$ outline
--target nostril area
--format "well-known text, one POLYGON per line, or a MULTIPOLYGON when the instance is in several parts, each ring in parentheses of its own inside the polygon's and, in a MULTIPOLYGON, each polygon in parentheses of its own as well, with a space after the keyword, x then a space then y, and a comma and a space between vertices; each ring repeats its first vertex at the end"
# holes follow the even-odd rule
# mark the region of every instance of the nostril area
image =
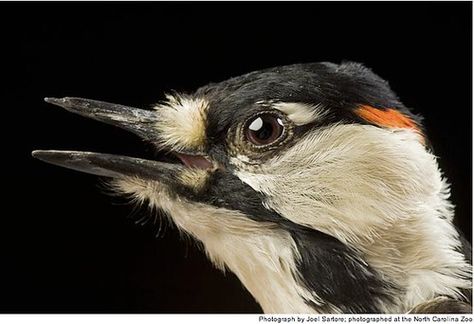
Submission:
POLYGON ((203 156, 195 155, 189 155, 180 153, 176 153, 176 156, 182 161, 185 166, 192 168, 205 169, 203 170, 211 169, 213 166, 212 162, 211 162, 203 156))

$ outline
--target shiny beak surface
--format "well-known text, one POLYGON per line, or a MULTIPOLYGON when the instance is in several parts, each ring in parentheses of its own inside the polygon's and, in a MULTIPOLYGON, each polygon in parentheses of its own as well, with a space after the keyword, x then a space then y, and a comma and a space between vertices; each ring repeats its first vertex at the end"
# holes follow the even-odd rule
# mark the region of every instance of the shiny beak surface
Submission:
MULTIPOLYGON (((95 175, 115 178, 131 176, 168 183, 175 182, 178 175, 186 167, 181 164, 165 163, 156 161, 124 156, 90 152, 47 150, 37 150, 32 152, 32 156, 40 160, 56 165, 83 172, 95 175)), ((109 124, 114 125, 134 133, 146 140, 152 140, 156 138, 156 130, 153 125, 157 122, 156 114, 151 111, 115 104, 86 99, 66 97, 61 99, 55 98, 45 98, 46 102, 62 107, 71 112, 109 124)))
POLYGON ((44 98, 46 102, 59 106, 70 112, 89 118, 119 127, 136 134, 146 140, 154 140, 156 137, 156 128, 153 127, 157 121, 157 117, 154 111, 125 106, 111 103, 87 99, 71 97, 63 98, 44 98))
POLYGON ((126 176, 134 176, 145 179, 158 181, 169 184, 175 182, 179 172, 183 170, 184 166, 180 165, 123 156, 99 153, 74 151, 37 150, 32 152, 33 157, 46 162, 74 170, 105 177, 118 178, 126 176))

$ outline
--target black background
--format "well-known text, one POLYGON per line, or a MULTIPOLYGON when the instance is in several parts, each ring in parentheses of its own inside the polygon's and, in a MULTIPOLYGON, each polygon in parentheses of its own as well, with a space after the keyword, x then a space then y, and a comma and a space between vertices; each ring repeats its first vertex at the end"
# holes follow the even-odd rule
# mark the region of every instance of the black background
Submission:
POLYGON ((238 3, 119 3, 1 3, 0 8, 2 75, 4 93, 1 98, 2 144, 2 210, 0 220, 0 312, 260 312, 259 307, 232 274, 221 275, 190 242, 181 239, 175 229, 169 228, 156 239, 157 225, 136 226, 133 221, 147 213, 143 210, 135 211, 119 199, 105 195, 97 178, 42 163, 31 158, 32 149, 75 149, 143 156, 149 148, 134 136, 117 129, 67 113, 41 101, 44 96, 77 96, 143 107, 162 99, 165 90, 191 91, 201 85, 265 67, 303 62, 352 60, 365 63, 389 82, 405 104, 424 116, 428 134, 446 176, 452 184, 453 200, 457 207, 457 223, 470 239, 471 230, 471 3, 381 3, 377 4, 335 3, 238 3))

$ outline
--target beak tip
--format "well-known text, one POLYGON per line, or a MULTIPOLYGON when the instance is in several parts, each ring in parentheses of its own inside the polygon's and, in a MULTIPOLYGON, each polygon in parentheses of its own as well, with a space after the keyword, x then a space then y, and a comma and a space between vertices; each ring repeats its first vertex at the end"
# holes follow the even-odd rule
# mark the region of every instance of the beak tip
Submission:
POLYGON ((64 98, 60 99, 62 98, 46 97, 45 96, 44 101, 47 103, 56 105, 60 105, 64 103, 65 102, 64 98))
POLYGON ((40 150, 35 150, 31 152, 32 157, 36 158, 40 158, 38 157, 40 156, 42 151, 40 150))
POLYGON ((36 159, 40 160, 44 162, 53 163, 54 165, 54 161, 59 159, 63 159, 66 157, 71 157, 71 156, 73 152, 67 151, 44 150, 43 150, 35 150, 31 152, 32 157, 36 159))
POLYGON ((44 161, 45 159, 48 155, 48 151, 44 150, 35 150, 31 152, 32 157, 36 159, 44 161))

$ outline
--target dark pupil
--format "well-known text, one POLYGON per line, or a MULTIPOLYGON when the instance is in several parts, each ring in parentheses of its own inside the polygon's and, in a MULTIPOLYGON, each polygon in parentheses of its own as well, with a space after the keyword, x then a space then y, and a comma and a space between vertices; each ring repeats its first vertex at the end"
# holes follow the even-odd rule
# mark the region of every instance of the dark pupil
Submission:
POLYGON ((272 135, 274 132, 274 127, 273 123, 266 121, 268 120, 263 120, 263 124, 260 130, 256 131, 255 134, 258 139, 262 141, 268 140, 272 135))
POLYGON ((256 145, 264 145, 272 143, 276 141, 280 137, 283 132, 283 126, 279 122, 278 117, 270 115, 260 115, 259 117, 253 120, 248 127, 246 131, 246 136, 248 140, 252 143, 256 145))

